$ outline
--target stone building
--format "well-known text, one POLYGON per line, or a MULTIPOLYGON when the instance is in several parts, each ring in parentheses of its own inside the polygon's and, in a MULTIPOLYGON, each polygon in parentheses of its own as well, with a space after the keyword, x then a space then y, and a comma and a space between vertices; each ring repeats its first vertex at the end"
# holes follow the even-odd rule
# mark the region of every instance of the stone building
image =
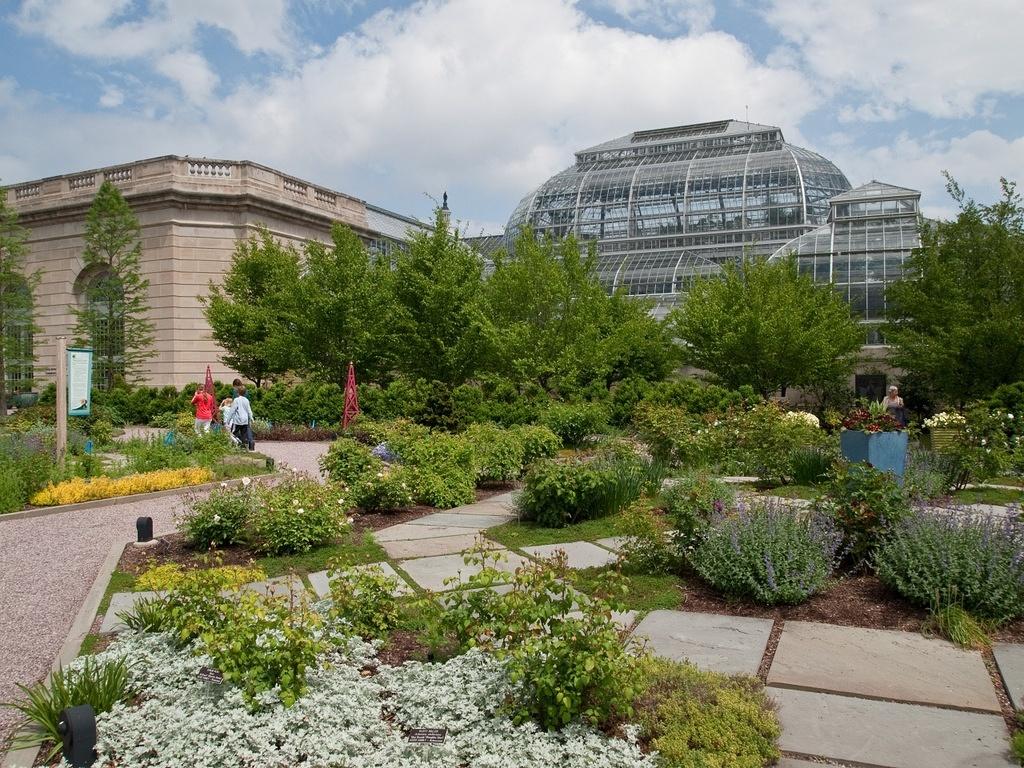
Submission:
MULTIPOLYGON (((145 383, 181 385, 202 379, 208 364, 215 378, 229 381, 235 374, 219 361, 220 349, 212 339, 198 299, 228 270, 236 242, 253 234, 258 225, 265 225, 276 238, 299 245, 308 240, 327 240, 334 221, 350 226, 374 252, 386 253, 406 241, 411 230, 425 228, 423 223, 252 162, 171 156, 20 183, 0 190, 29 232, 29 270, 41 270, 42 278, 36 293, 36 321, 42 330, 34 336, 36 382, 41 385, 54 379, 56 336, 65 335, 71 339, 74 322, 71 308, 82 301, 86 278, 83 259, 85 216, 102 181, 114 182, 139 218, 142 235, 142 273, 149 281, 149 317, 155 326, 155 356, 148 362, 145 383)), ((26 373, 14 366, 12 379, 26 373)))

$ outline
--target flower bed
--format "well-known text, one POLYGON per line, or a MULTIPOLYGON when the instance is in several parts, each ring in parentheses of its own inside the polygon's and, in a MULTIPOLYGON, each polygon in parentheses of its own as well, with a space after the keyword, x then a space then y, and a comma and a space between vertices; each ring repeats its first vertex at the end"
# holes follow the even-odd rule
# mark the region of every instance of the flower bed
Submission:
POLYGON ((180 469, 168 469, 142 473, 116 478, 102 476, 89 479, 75 478, 43 489, 31 497, 30 503, 37 506, 52 506, 159 491, 205 483, 213 479, 213 474, 209 469, 198 467, 191 467, 180 469))

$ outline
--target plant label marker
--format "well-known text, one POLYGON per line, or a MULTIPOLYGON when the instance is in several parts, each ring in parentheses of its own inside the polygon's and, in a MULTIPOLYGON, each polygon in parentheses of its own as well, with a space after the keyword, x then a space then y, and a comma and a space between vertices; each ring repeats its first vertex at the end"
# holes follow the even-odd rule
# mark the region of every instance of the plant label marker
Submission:
POLYGON ((405 731, 406 737, 409 743, 420 744, 430 744, 437 745, 444 744, 446 739, 447 728, 412 728, 405 731))
POLYGON ((201 681, 206 682, 219 684, 223 683, 224 678, 222 672, 214 668, 203 666, 198 673, 198 677, 201 681))

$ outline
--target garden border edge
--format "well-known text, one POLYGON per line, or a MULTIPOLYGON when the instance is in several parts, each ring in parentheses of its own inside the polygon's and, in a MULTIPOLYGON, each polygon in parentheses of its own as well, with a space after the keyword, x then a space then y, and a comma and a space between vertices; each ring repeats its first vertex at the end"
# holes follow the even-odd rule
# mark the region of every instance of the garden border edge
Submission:
MULTIPOLYGON (((228 480, 212 481, 196 485, 190 485, 158 491, 111 497, 70 504, 34 508, 0 515, 0 523, 11 520, 21 520, 92 508, 132 503, 184 493, 190 491, 201 491, 214 489, 225 483, 230 487, 241 483, 241 477, 228 480)), ((259 474, 250 475, 251 479, 261 479, 283 477, 287 473, 280 471, 272 471, 259 474)))

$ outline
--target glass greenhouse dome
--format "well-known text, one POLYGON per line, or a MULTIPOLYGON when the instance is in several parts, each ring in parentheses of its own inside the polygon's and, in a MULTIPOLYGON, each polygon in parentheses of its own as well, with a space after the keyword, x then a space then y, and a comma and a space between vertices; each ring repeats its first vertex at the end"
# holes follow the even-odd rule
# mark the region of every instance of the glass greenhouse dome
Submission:
POLYGON ((785 142, 780 128, 726 119, 722 121, 638 132, 577 152, 575 165, 555 175, 520 201, 505 229, 505 245, 511 250, 522 226, 531 226, 537 237, 575 235, 584 248, 592 242, 597 246, 600 277, 610 291, 624 287, 629 294, 656 298, 660 312, 666 311, 697 277, 715 273, 723 263, 739 260, 744 254, 770 255, 783 245, 827 222, 830 198, 851 188, 847 178, 830 160, 785 142))

